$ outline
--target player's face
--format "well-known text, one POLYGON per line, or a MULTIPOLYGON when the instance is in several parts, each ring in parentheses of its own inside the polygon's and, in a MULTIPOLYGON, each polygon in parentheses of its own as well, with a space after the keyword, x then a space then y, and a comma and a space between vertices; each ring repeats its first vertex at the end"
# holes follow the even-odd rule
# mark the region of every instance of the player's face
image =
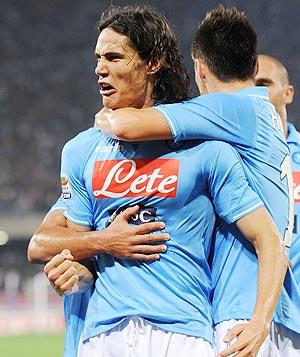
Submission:
POLYGON ((264 86, 268 87, 270 101, 274 105, 278 112, 280 112, 280 108, 285 104, 285 87, 283 83, 282 84, 281 74, 277 67, 275 63, 268 59, 263 57, 259 57, 259 61, 258 72, 255 79, 257 86, 264 86))
POLYGON ((135 50, 131 47, 127 36, 120 34, 109 28, 105 28, 100 34, 97 41, 95 52, 97 59, 97 65, 95 71, 96 75, 99 77, 98 82, 100 89, 100 93, 103 100, 103 105, 109 108, 114 109, 125 107, 134 107, 139 108, 145 106, 145 102, 151 98, 152 88, 149 84, 149 70, 147 64, 143 61, 135 50))

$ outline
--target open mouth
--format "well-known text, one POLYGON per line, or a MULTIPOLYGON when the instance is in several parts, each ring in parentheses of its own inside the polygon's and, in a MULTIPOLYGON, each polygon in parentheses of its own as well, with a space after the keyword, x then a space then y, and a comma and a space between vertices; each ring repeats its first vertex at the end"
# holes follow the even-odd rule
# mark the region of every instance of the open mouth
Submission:
POLYGON ((100 87, 100 93, 101 95, 108 96, 116 92, 115 88, 109 84, 107 83, 99 83, 100 87))

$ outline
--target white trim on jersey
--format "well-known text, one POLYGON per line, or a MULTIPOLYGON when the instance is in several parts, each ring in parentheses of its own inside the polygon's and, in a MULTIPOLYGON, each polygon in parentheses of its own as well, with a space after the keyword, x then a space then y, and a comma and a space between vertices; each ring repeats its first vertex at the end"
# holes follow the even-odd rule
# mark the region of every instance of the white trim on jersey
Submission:
POLYGON ((242 217, 243 217, 254 211, 260 207, 264 206, 263 205, 262 203, 259 203, 242 212, 235 216, 234 215, 232 220, 234 221, 234 222, 241 218, 242 217))

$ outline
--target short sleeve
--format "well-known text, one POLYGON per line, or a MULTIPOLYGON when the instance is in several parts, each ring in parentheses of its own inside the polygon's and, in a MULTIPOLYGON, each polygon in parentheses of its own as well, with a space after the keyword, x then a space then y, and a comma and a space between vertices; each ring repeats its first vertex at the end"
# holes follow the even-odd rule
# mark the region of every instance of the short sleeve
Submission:
POLYGON ((69 141, 63 149, 61 160, 61 180, 62 194, 65 204, 66 204, 65 217, 78 225, 93 226, 93 221, 92 206, 90 198, 84 184, 84 180, 83 176, 85 164, 85 159, 82 153, 82 148, 79 142, 69 141))
POLYGON ((257 118, 254 107, 250 99, 246 96, 240 96, 221 93, 204 95, 184 102, 171 104, 164 104, 153 107, 160 112, 168 124, 175 141, 198 139, 207 140, 219 140, 227 142, 233 145, 240 145, 243 147, 252 147, 255 145, 257 133, 257 118))
POLYGON ((57 200, 51 207, 49 211, 50 212, 56 210, 65 210, 66 208, 66 203, 63 197, 63 195, 61 195, 57 200))
POLYGON ((202 169, 202 173, 205 177, 207 186, 217 214, 228 223, 232 223, 261 207, 263 204, 258 195, 253 191, 249 185, 245 175, 242 162, 237 152, 229 145, 223 142, 212 141, 204 144, 204 157, 202 169))

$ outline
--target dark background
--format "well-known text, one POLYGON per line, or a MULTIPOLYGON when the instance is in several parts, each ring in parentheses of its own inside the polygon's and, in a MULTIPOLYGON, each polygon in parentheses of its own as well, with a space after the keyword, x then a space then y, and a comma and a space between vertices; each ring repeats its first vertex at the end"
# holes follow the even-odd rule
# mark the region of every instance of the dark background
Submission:
MULTIPOLYGON (((95 26, 100 14, 110 3, 123 5, 140 2, 136 1, 56 0, 0 0, 0 115, 1 119, 0 194, 0 216, 15 216, 22 225, 22 218, 30 214, 43 214, 60 193, 59 180, 60 153, 64 143, 80 131, 92 125, 94 115, 101 106, 94 70, 95 65, 94 48, 97 36, 95 26)), ((240 9, 245 11, 258 33, 260 51, 274 56, 281 60, 287 67, 296 91, 294 102, 289 108, 289 117, 300 129, 300 105, 298 105, 300 80, 299 60, 300 56, 300 1, 264 0, 251 1, 241 0, 237 1, 223 1, 224 5, 236 5, 240 9)), ((174 1, 169 0, 148 2, 165 14, 173 24, 188 68, 193 80, 192 63, 189 53, 191 39, 199 20, 205 16, 206 11, 218 5, 221 1, 174 1)))

